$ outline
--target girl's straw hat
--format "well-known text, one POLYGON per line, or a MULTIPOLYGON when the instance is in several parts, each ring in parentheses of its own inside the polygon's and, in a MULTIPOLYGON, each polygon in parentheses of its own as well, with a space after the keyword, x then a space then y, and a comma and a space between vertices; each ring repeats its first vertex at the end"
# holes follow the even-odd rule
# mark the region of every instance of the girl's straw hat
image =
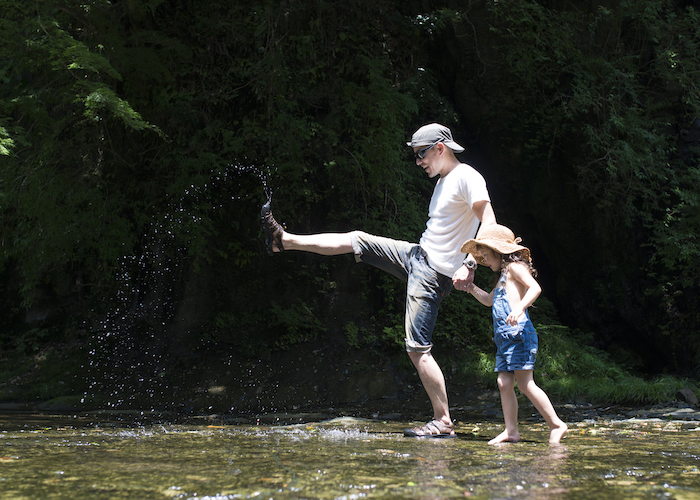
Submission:
POLYGON ((466 241, 461 248, 462 253, 472 254, 479 264, 486 265, 479 252, 476 251, 477 245, 482 245, 491 249, 500 254, 506 255, 521 251, 524 259, 528 261, 531 259, 529 248, 519 245, 521 238, 515 238, 514 233, 508 228, 504 226, 496 224, 492 224, 482 229, 477 238, 466 241))

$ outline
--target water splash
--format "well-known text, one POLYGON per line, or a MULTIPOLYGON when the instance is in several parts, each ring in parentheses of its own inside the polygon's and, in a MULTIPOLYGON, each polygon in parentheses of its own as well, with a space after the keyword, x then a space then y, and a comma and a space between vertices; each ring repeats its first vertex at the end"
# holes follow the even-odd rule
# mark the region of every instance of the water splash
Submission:
MULTIPOLYGON (((91 402, 105 408, 117 409, 148 405, 163 407, 163 397, 177 393, 178 387, 168 387, 166 375, 176 367, 172 352, 172 339, 168 338, 169 327, 175 317, 179 301, 182 295, 185 272, 192 263, 193 255, 202 255, 209 239, 214 233, 213 216, 231 210, 231 203, 258 197, 261 187, 267 200, 272 199, 275 169, 268 166, 233 164, 223 169, 213 171, 171 194, 166 194, 164 208, 152 216, 140 241, 138 252, 124 254, 116 265, 116 294, 111 297, 105 297, 103 302, 111 306, 105 311, 92 311, 98 319, 87 325, 91 332, 89 347, 89 374, 88 387, 82 402, 91 402)), ((177 403, 171 401, 165 403, 186 410, 186 402, 177 403)))
MULTIPOLYGON (((247 176, 258 180, 268 201, 271 200, 273 192, 272 182, 276 177, 276 169, 268 165, 261 167, 254 165, 244 165, 238 164, 236 165, 230 165, 222 171, 212 174, 211 179, 211 183, 221 186, 233 186, 234 182, 238 181, 237 185, 240 189, 240 179, 247 176)), ((248 193, 244 195, 240 194, 231 194, 232 199, 244 199, 251 195, 248 193)))

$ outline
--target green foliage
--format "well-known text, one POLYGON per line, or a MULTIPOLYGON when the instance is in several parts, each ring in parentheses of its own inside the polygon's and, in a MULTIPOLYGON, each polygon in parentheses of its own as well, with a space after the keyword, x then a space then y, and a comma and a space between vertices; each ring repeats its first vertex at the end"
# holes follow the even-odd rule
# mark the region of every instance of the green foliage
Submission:
POLYGON ((86 389, 85 368, 87 362, 84 353, 78 345, 72 342, 65 346, 61 347, 54 343, 42 342, 42 348, 31 352, 31 356, 16 352, 9 356, 5 354, 0 357, 0 401, 25 401, 40 400, 45 401, 53 398, 84 393, 86 389))
POLYGON ((346 338, 349 347, 353 349, 360 349, 375 343, 375 335, 367 328, 362 326, 358 326, 355 322, 351 321, 344 325, 343 332, 346 338))
POLYGON ((668 363, 680 369, 700 358, 700 340, 693 326, 697 322, 698 272, 691 263, 700 258, 698 188, 700 104, 697 76, 699 70, 698 10, 667 0, 644 1, 622 0, 601 5, 547 7, 542 2, 486 2, 484 11, 445 12, 457 32, 473 30, 473 21, 487 19, 490 33, 478 32, 473 42, 462 36, 463 52, 476 55, 471 62, 485 69, 472 77, 467 86, 477 102, 491 105, 481 122, 490 124, 483 135, 499 164, 499 176, 508 178, 512 197, 508 206, 494 202, 499 219, 521 226, 534 220, 551 266, 559 273, 558 298, 567 308, 587 311, 577 318, 606 331, 607 342, 628 342, 642 331, 650 344, 668 348, 668 363), (583 284, 580 278, 593 269, 598 270, 583 284), (648 329, 649 320, 655 324, 654 331, 648 329), (674 338, 680 329, 688 334, 674 338))
POLYGON ((572 400, 583 399, 592 403, 653 404, 674 400, 676 394, 684 385, 684 381, 673 377, 664 377, 648 380, 630 374, 628 370, 614 361, 607 353, 589 345, 592 338, 591 334, 585 335, 562 326, 547 326, 539 324, 537 328, 541 343, 536 371, 538 382, 549 395, 560 400, 572 400))
POLYGON ((396 347, 405 348, 405 339, 406 341, 405 327, 401 324, 396 324, 391 326, 385 326, 382 331, 381 339, 386 345, 396 347))
POLYGON ((12 342, 15 351, 22 355, 32 354, 40 350, 43 345, 50 339, 53 337, 55 338, 56 333, 44 328, 32 328, 14 337, 12 342))
MULTIPOLYGON (((143 200, 129 198, 129 193, 137 189, 129 171, 126 177, 109 151, 115 133, 159 129, 146 121, 124 100, 118 97, 113 89, 122 79, 100 46, 86 41, 85 34, 67 12, 73 12, 70 8, 58 9, 50 3, 40 2, 26 9, 18 9, 13 2, 3 2, 3 55, 8 56, 11 64, 4 69, 5 84, 0 92, 0 121, 5 122, 3 145, 15 145, 2 151, 6 156, 0 172, 0 189, 3 193, 2 206, 3 260, 18 266, 22 277, 21 291, 27 306, 35 301, 38 289, 46 284, 61 297, 108 284, 113 280, 117 258, 130 250, 137 239, 134 214, 143 209, 143 200)), ((104 20, 104 2, 94 2, 91 10, 85 4, 87 19, 104 20)))
MULTIPOLYGON (((441 345, 446 342, 451 347, 449 351, 461 352, 474 349, 478 351, 489 351, 492 345, 491 339, 493 335, 491 309, 482 305, 470 295, 453 289, 441 304, 435 331, 435 342, 441 345)), ((490 290, 492 286, 493 273, 482 266, 476 270, 475 283, 483 289, 490 290)))
POLYGON ((105 116, 117 118, 122 121, 127 128, 137 131, 148 129, 156 131, 162 135, 162 133, 158 127, 147 122, 125 101, 117 96, 113 90, 106 86, 98 83, 99 84, 90 85, 85 89, 90 92, 85 98, 81 98, 79 102, 84 103, 85 109, 85 117, 96 122, 103 120, 105 116))
MULTIPOLYGON (((37 3, 25 9, 3 0, 3 54, 9 62, 0 73, 5 83, 0 91, 1 153, 9 158, 2 168, 4 260, 20 269, 26 306, 34 302, 37 288, 47 285, 59 295, 103 291, 111 286, 118 257, 137 252, 151 234, 151 218, 165 217, 190 186, 213 188, 200 180, 233 164, 275 165, 268 180, 287 222, 300 230, 333 221, 340 229, 359 226, 415 240, 424 222, 423 208, 413 198, 426 184, 419 169, 410 169, 405 139, 417 107, 407 83, 414 72, 406 64, 411 51, 401 31, 407 21, 392 13, 389 2, 366 2, 360 5, 298 3, 287 5, 259 2, 253 5, 207 3, 192 11, 161 2, 115 4, 97 0, 80 4, 68 0, 37 3), (324 215, 309 219, 310 212, 324 215)), ((254 273, 250 243, 259 231, 236 220, 240 232, 211 250, 204 242, 214 233, 213 211, 200 206, 188 206, 193 224, 185 217, 173 217, 167 230, 196 258, 212 259, 208 251, 254 273)), ((262 185, 241 184, 216 187, 256 202, 263 198, 262 185)), ((226 227, 223 217, 214 224, 226 227)))
POLYGON ((358 326, 353 322, 349 322, 344 325, 343 329, 348 345, 352 348, 359 349, 361 345, 360 330, 358 326))
POLYGON ((322 330, 320 321, 315 316, 311 309, 305 303, 298 303, 283 308, 274 301, 270 311, 270 317, 274 319, 268 323, 269 328, 273 331, 279 332, 275 339, 274 348, 276 349, 287 350, 291 347, 304 342, 308 342, 315 339, 322 330))
POLYGON ((262 313, 255 310, 218 311, 212 319, 205 339, 216 344, 233 346, 239 352, 248 357, 267 357, 271 352, 288 350, 298 345, 315 340, 323 331, 319 318, 310 306, 302 301, 283 306, 273 300, 264 314, 264 327, 260 327, 262 313))
POLYGON ((5 128, 0 126, 0 155, 9 156, 10 152, 14 145, 14 141, 10 136, 5 128))
MULTIPOLYGON (((698 233, 700 227, 698 150, 691 148, 698 109, 698 14, 693 8, 677 9, 670 0, 624 1, 577 10, 551 9, 531 0, 473 3, 459 11, 439 1, 429 13, 417 5, 381 0, 350 2, 128 2, 53 0, 25 4, 0 0, 0 251, 10 294, 19 289, 25 311, 42 296, 82 319, 118 288, 117 265, 123 257, 163 252, 150 277, 172 285, 173 300, 196 295, 208 307, 192 312, 209 342, 235 346, 243 355, 257 356, 317 338, 332 322, 323 308, 345 294, 362 295, 364 308, 344 313, 344 332, 351 348, 403 349, 404 284, 372 271, 350 276, 350 262, 286 254, 272 261, 265 255, 257 219, 261 201, 272 192, 276 216, 296 232, 363 230, 416 242, 424 227, 432 183, 414 163, 404 143, 416 126, 437 119, 482 142, 502 196, 493 200, 500 221, 533 220, 562 302, 576 319, 595 317, 602 325, 620 316, 635 328, 648 328, 681 359, 684 350, 700 352, 696 324, 698 233), (266 170, 264 180, 243 170, 250 165, 266 170)), ((436 333, 440 345, 474 361, 474 366, 488 366, 490 327, 488 310, 455 292, 443 304, 436 333)), ((598 370, 586 353, 573 361, 553 356, 546 373, 602 373, 600 377, 620 380, 621 374, 598 370)), ((19 348, 36 349, 49 325, 22 334, 13 330, 19 348)), ((166 341, 172 325, 158 321, 152 327, 166 341)), ((555 316, 550 306, 540 300, 543 324, 555 316)))
MULTIPOLYGON (((651 404, 664 403, 674 400, 678 391, 688 384, 686 380, 668 376, 646 379, 631 374, 628 369, 613 361, 609 354, 589 345, 593 336, 559 325, 536 324, 539 338, 539 348, 534 375, 536 382, 556 402, 583 401, 594 404, 608 403, 623 404, 651 404)), ((480 381, 483 385, 495 387, 495 346, 488 351, 470 351, 461 364, 461 374, 468 379, 480 381)))

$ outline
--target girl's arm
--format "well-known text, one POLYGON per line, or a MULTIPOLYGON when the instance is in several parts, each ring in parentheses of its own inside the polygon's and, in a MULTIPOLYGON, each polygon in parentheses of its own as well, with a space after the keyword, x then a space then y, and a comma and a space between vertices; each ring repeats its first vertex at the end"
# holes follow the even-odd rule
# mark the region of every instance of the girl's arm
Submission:
POLYGON ((525 266, 521 264, 511 264, 508 273, 509 279, 514 279, 519 289, 524 288, 526 293, 520 295, 520 300, 511 304, 511 312, 506 319, 506 323, 512 325, 517 324, 519 318, 523 315, 525 310, 533 304, 541 292, 541 287, 525 266))
POLYGON ((493 303, 493 298, 494 290, 490 293, 485 292, 485 291, 472 283, 466 291, 471 294, 480 302, 484 305, 490 307, 493 303))

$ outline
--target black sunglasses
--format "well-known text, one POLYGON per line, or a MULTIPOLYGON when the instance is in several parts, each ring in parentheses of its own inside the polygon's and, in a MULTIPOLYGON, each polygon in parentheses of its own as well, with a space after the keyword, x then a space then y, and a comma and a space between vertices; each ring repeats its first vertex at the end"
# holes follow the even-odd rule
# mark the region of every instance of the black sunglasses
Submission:
POLYGON ((423 159, 426 155, 429 150, 442 141, 438 141, 430 145, 425 148, 418 151, 414 152, 414 155, 415 159, 423 159))

